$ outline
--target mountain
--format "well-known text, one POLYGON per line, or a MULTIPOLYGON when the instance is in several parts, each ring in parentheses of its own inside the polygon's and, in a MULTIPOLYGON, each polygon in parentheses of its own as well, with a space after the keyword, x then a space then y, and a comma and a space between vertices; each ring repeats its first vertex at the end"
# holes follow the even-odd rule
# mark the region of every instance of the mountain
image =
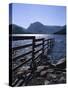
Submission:
POLYGON ((9 27, 9 32, 11 33, 12 31, 12 34, 24 34, 28 33, 28 31, 27 33, 25 28, 24 30, 24 28, 14 24, 10 24, 9 27))
MULTIPOLYGON (((39 34, 39 33, 42 34, 44 29, 45 29, 44 25, 39 22, 36 22, 32 24, 27 28, 27 31, 32 33, 39 34)), ((46 33, 46 32, 45 31, 45 33, 46 33)))
POLYGON ((66 34, 66 26, 67 25, 63 26, 61 30, 56 32, 56 33, 53 34, 66 34))
POLYGON ((50 26, 44 25, 39 22, 34 22, 36 23, 32 23, 27 29, 27 32, 30 32, 36 34, 52 34, 58 31, 63 27, 59 26, 50 26))
POLYGON ((64 33, 66 33, 66 26, 62 27, 64 26, 51 26, 43 25, 43 24, 39 22, 35 22, 35 23, 30 24, 30 26, 26 29, 17 25, 13 24, 10 24, 9 27, 9 33, 13 32, 11 33, 14 34, 59 34, 57 33, 61 34, 61 32, 64 33))

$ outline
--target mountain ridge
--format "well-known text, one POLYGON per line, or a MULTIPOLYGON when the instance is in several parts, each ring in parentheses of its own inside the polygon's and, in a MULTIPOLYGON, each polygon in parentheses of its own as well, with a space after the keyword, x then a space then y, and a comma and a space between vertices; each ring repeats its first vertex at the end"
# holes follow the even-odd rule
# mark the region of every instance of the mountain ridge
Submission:
POLYGON ((63 27, 60 31, 53 33, 56 34, 66 34, 66 26, 67 25, 63 26, 63 27))
POLYGON ((51 34, 55 33, 55 32, 60 30, 62 27, 60 26, 52 26, 44 25, 39 22, 34 22, 36 23, 30 24, 30 25, 27 29, 27 31, 32 33, 39 34, 37 33, 46 34, 51 34))
MULTIPOLYGON (((61 29, 65 30, 65 31, 67 30, 62 28, 64 28, 64 26, 53 26, 43 25, 42 23, 38 22, 33 22, 35 23, 31 23, 27 29, 24 28, 14 24, 9 25, 9 28, 11 32, 12 30, 12 34, 59 34, 57 33, 61 34, 61 32, 58 32, 63 30, 61 29)), ((66 28, 66 25, 65 26, 66 28)), ((64 32, 63 31, 63 33, 64 33, 64 32)))

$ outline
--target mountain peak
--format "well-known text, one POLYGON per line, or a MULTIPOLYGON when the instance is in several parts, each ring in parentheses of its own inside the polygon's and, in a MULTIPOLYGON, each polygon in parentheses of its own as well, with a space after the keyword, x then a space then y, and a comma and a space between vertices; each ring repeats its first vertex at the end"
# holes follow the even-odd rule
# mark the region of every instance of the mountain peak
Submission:
POLYGON ((30 27, 31 26, 34 26, 32 25, 39 26, 45 26, 43 24, 37 21, 38 22, 31 23, 30 27))
POLYGON ((35 34, 40 34, 38 33, 45 34, 43 33, 47 34, 51 34, 56 32, 60 30, 62 27, 58 26, 51 26, 45 25, 37 21, 38 22, 31 23, 29 27, 28 26, 27 31, 35 34))
POLYGON ((38 33, 41 33, 42 35, 42 30, 44 30, 45 29, 43 24, 39 22, 33 22, 35 23, 31 23, 29 27, 28 26, 27 31, 31 32, 32 33, 36 33, 34 34, 38 33))

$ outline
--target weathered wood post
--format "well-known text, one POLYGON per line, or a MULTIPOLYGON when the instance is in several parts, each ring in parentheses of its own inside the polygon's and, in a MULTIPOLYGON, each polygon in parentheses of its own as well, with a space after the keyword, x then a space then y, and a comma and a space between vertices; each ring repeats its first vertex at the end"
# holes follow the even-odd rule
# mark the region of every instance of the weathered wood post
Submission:
POLYGON ((43 37, 42 44, 42 57, 44 54, 44 39, 43 37))
POLYGON ((35 37, 33 37, 32 42, 32 58, 31 69, 33 73, 36 69, 36 65, 35 58, 35 37))
POLYGON ((54 39, 51 39, 51 49, 53 47, 54 43, 54 39))
POLYGON ((51 39, 50 44, 50 49, 52 49, 53 43, 53 39, 51 39))
POLYGON ((52 46, 54 46, 55 41, 53 37, 52 42, 52 46))
POLYGON ((47 56, 50 50, 50 39, 48 39, 47 42, 48 47, 47 48, 47 56))
POLYGON ((45 54, 48 54, 48 50, 49 44, 49 40, 47 40, 47 49, 46 47, 47 53, 45 54))
POLYGON ((49 41, 49 51, 51 47, 51 38, 49 41))

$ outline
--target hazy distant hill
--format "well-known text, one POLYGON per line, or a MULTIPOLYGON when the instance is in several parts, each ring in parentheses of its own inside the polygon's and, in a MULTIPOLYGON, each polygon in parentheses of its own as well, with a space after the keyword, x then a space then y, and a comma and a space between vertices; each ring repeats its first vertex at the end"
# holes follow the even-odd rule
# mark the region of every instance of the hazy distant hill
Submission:
POLYGON ((67 32, 65 31, 66 27, 67 26, 62 27, 64 26, 51 26, 43 25, 43 24, 39 22, 35 22, 35 23, 30 24, 30 26, 26 29, 17 25, 13 24, 9 25, 9 27, 10 31, 9 29, 10 33, 12 30, 12 34, 59 34, 57 33, 61 34, 61 31, 63 33, 67 32))
POLYGON ((66 34, 66 26, 67 25, 63 26, 61 30, 53 34, 66 34))
POLYGON ((12 34, 26 34, 26 29, 24 29, 24 28, 14 24, 10 24, 12 25, 9 25, 9 29, 11 33, 12 31, 12 34))
POLYGON ((63 27, 59 26, 50 26, 44 25, 39 22, 34 22, 36 23, 32 23, 27 29, 28 32, 39 34, 39 33, 42 34, 50 34, 54 33, 58 31, 63 27))

